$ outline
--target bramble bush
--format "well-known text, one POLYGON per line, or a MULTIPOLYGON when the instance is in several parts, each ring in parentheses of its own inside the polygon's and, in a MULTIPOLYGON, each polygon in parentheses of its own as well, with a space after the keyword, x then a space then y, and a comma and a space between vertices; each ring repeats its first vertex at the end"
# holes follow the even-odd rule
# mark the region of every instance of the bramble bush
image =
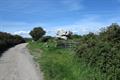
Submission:
POLYGON ((93 67, 100 70, 101 72, 102 73, 106 75, 106 80, 120 80, 120 26, 117 24, 112 24, 102 31, 101 31, 99 35, 96 35, 91 33, 87 35, 82 36, 82 38, 80 38, 80 41, 81 45, 80 45, 75 48, 76 54, 79 58, 81 60, 88 65, 88 66, 93 67))

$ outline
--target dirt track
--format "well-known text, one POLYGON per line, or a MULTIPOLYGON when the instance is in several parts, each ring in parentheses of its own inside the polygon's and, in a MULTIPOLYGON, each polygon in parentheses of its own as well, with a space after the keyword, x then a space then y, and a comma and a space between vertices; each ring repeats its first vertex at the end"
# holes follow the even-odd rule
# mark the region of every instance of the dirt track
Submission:
POLYGON ((25 43, 23 44, 21 44, 14 47, 5 52, 1 58, 0 59, 0 80, 43 80, 42 73, 41 75, 40 71, 33 60, 31 55, 29 53, 26 47, 27 44, 25 43))

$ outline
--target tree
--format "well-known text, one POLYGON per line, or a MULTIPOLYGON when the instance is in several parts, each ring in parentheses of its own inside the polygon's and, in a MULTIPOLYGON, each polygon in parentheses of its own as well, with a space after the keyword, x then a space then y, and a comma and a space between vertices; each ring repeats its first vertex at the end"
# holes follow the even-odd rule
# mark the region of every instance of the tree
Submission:
POLYGON ((43 37, 44 34, 45 36, 46 31, 44 31, 42 27, 37 27, 33 29, 29 34, 32 36, 33 40, 37 41, 38 40, 42 37, 43 37))

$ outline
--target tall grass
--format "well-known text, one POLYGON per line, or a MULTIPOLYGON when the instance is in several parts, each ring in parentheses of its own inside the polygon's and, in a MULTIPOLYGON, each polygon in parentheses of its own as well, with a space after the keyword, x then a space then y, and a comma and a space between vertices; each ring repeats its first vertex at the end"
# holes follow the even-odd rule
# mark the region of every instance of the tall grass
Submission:
POLYGON ((44 76, 45 80, 105 80, 104 75, 101 74, 99 70, 89 67, 85 66, 87 65, 81 61, 77 61, 79 60, 75 55, 75 54, 72 49, 68 49, 58 48, 54 47, 54 43, 47 43, 48 46, 46 46, 46 43, 30 42, 32 43, 29 43, 28 47, 31 53, 34 57, 35 60, 39 63, 44 74, 44 76))

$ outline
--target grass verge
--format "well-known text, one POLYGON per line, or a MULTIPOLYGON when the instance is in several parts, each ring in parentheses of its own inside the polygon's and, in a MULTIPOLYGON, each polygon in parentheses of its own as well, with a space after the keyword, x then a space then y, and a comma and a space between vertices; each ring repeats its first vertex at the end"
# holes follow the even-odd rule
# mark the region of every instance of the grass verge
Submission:
POLYGON ((73 51, 74 50, 68 49, 58 48, 54 47, 54 43, 46 43, 50 46, 48 47, 47 48, 45 43, 31 42, 30 42, 28 46, 29 49, 31 53, 34 57, 35 61, 36 61, 40 64, 42 71, 43 71, 45 80, 105 80, 104 77, 105 76, 102 76, 100 72, 95 69, 88 67, 83 63, 79 61, 78 60, 73 51))

